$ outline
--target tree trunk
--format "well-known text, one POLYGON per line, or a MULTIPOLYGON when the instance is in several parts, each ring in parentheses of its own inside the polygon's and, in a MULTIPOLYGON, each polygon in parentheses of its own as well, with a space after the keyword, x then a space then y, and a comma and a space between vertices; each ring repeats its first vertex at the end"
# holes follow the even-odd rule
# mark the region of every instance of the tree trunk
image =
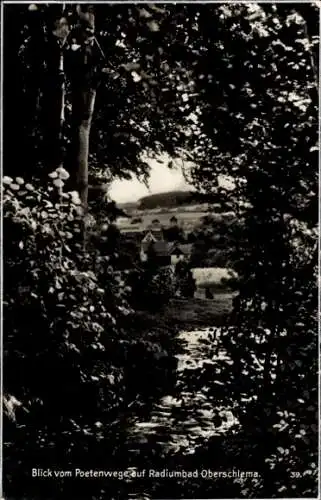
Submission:
POLYGON ((46 74, 44 94, 44 114, 45 128, 44 141, 46 160, 48 167, 53 170, 62 164, 63 159, 62 142, 62 128, 64 120, 65 90, 64 46, 69 32, 68 22, 64 16, 64 4, 51 8, 47 26, 48 35, 47 40, 47 54, 46 63, 47 69, 46 74))
POLYGON ((74 170, 74 175, 76 187, 79 193, 85 214, 87 212, 88 202, 88 169, 89 143, 90 131, 95 102, 96 90, 92 88, 77 88, 73 90, 72 108, 73 106, 74 124, 74 139, 73 150, 75 155, 74 170))
POLYGON ((85 216, 88 209, 88 171, 89 141, 90 131, 96 96, 96 88, 95 73, 97 65, 94 30, 95 30, 95 17, 91 6, 81 5, 77 5, 75 11, 77 21, 74 25, 71 35, 72 44, 69 53, 69 66, 72 94, 72 133, 71 156, 71 181, 79 193, 85 216))

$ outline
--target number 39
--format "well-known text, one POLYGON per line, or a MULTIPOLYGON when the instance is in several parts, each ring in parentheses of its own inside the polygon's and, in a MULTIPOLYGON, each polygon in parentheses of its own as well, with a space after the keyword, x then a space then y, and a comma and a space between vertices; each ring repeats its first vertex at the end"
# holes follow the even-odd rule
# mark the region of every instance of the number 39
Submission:
POLYGON ((301 473, 296 471, 291 471, 290 476, 292 478, 297 478, 301 477, 301 473))

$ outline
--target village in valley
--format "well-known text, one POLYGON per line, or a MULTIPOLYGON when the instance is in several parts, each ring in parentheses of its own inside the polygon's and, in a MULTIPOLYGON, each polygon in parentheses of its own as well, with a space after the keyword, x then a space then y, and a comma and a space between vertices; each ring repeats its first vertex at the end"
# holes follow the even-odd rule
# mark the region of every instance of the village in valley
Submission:
POLYGON ((179 225, 179 222, 176 216, 172 216, 169 220, 168 226, 163 226, 157 218, 153 219, 151 223, 145 228, 142 223, 135 224, 135 228, 123 228, 122 231, 123 238, 131 239, 137 242, 139 246, 139 253, 141 262, 146 262, 153 259, 155 263, 160 266, 169 265, 174 265, 181 261, 187 262, 190 257, 192 249, 192 244, 187 242, 185 234, 179 225))
MULTIPOLYGON (((226 267, 200 263, 206 256, 206 249, 201 250, 201 259, 197 254, 197 248, 203 245, 203 232, 205 224, 209 217, 224 220, 227 214, 209 213, 209 208, 207 204, 192 204, 175 207, 158 206, 154 208, 140 209, 139 204, 140 199, 135 207, 130 204, 120 204, 121 211, 120 215, 116 220, 116 225, 119 231, 119 253, 123 255, 128 250, 131 256, 125 259, 125 266, 122 259, 119 266, 127 275, 136 265, 144 269, 167 270, 175 274, 183 272, 188 273, 191 284, 187 294, 189 298, 193 297, 197 299, 214 299, 214 289, 225 289, 225 281, 230 278, 230 272, 226 267)), ((182 296, 181 288, 177 287, 175 295, 182 296)), ((166 198, 172 193, 165 193, 166 198)))

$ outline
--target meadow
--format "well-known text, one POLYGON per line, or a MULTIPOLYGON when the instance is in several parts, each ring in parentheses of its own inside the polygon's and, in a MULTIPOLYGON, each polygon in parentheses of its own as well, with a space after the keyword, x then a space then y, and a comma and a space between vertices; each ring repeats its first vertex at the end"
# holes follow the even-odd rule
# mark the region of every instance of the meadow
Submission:
POLYGON ((193 276, 196 281, 197 287, 201 287, 214 286, 224 287, 226 280, 230 279, 231 277, 235 277, 235 273, 230 269, 218 267, 211 267, 207 268, 193 268, 192 270, 193 276))
POLYGON ((200 210, 196 211, 185 211, 180 208, 176 208, 174 209, 168 209, 165 211, 162 209, 150 211, 136 211, 131 213, 131 218, 120 217, 117 221, 117 224, 120 230, 134 230, 140 228, 142 231, 147 229, 156 218, 162 226, 168 227, 170 224, 170 220, 174 215, 177 219, 180 226, 185 230, 191 230, 200 225, 204 216, 208 213, 200 210), (142 222, 135 224, 131 222, 140 218, 142 222))

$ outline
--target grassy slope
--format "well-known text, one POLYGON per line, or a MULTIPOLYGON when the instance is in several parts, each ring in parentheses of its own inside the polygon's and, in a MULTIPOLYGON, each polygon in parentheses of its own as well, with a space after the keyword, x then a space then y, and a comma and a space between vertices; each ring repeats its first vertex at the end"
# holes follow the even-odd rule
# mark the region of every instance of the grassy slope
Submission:
POLYGON ((141 312, 142 317, 147 327, 153 325, 154 329, 162 331, 170 331, 177 332, 183 330, 190 330, 195 328, 213 326, 219 326, 224 323, 231 310, 233 294, 222 290, 220 293, 215 294, 214 299, 201 299, 195 298, 191 299, 175 298, 173 299, 159 311, 154 313, 141 312))
POLYGON ((197 327, 218 326, 224 322, 231 310, 232 306, 232 301, 233 295, 230 293, 221 293, 215 295, 214 299, 199 299, 195 298, 191 299, 175 299, 165 308, 164 313, 169 323, 174 324, 184 329, 189 330, 197 327))

